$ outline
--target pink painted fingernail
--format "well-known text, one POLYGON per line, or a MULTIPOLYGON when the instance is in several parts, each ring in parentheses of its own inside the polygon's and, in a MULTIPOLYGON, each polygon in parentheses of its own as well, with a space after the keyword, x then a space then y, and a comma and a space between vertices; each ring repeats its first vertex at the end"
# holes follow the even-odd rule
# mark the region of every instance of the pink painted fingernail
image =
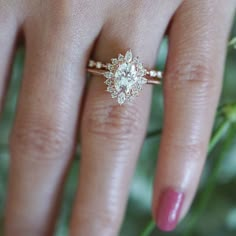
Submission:
POLYGON ((158 208, 156 214, 156 221, 157 225, 161 230, 166 231, 170 231, 174 230, 178 222, 179 217, 183 203, 184 199, 184 193, 182 192, 176 191, 176 190, 172 188, 167 188, 169 189, 164 190, 160 197, 158 208))

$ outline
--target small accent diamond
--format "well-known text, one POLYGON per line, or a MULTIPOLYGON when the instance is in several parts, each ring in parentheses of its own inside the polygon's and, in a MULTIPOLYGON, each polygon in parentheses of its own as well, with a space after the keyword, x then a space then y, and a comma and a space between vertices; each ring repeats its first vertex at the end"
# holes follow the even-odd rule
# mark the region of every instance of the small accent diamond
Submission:
POLYGON ((121 54, 119 54, 118 59, 118 61, 122 61, 124 58, 125 57, 121 54))
POLYGON ((114 92, 114 88, 112 86, 108 86, 107 89, 107 91, 113 93, 114 92))
POLYGON ((89 66, 90 67, 94 67, 95 65, 95 61, 91 60, 90 59, 88 67, 89 66))
POLYGON ((113 73, 109 71, 107 72, 106 73, 105 71, 104 76, 109 79, 113 77, 113 73))
POLYGON ((96 64, 96 68, 99 69, 103 68, 102 67, 102 63, 101 62, 97 62, 96 64))
POLYGON ((118 62, 117 58, 114 58, 111 60, 113 65, 117 65, 118 63, 118 62))
POLYGON ((135 62, 133 63, 140 63, 140 62, 138 57, 134 57, 133 61, 135 62))
POLYGON ((127 51, 125 55, 125 59, 127 62, 131 62, 132 60, 132 53, 130 49, 129 51, 127 51))
POLYGON ((157 77, 161 79, 162 77, 163 76, 161 71, 158 71, 157 73, 157 77))
POLYGON ((157 76, 157 72, 153 70, 150 71, 150 76, 152 77, 156 77, 157 76))
POLYGON ((107 69, 111 71, 112 69, 113 71, 114 67, 113 65, 109 63, 107 66, 107 69))
POLYGON ((112 80, 111 79, 107 79, 104 83, 108 85, 111 85, 112 84, 112 80))
POLYGON ((126 99, 126 96, 124 92, 121 92, 118 96, 118 102, 120 105, 124 103, 126 99))

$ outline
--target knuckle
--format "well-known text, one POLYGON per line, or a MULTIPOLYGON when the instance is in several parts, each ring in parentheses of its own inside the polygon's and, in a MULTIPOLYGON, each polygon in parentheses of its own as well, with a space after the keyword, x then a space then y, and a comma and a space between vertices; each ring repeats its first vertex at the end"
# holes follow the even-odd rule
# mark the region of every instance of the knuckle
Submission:
POLYGON ((84 47, 82 42, 86 42, 86 47, 88 43, 89 44, 87 39, 88 33, 97 33, 97 28, 93 28, 89 27, 83 30, 81 30, 85 17, 92 14, 89 10, 90 1, 82 1, 81 0, 79 4, 78 1, 54 0, 50 1, 31 1, 28 11, 35 13, 30 15, 30 19, 28 16, 25 22, 25 29, 27 36, 32 40, 37 42, 41 45, 44 45, 51 48, 51 50, 55 48, 64 54, 65 50, 73 53, 73 55, 78 51, 74 48, 84 47), (69 40, 71 45, 66 44, 69 40), (56 40, 58 43, 54 44, 56 40))
POLYGON ((137 134, 140 130, 141 125, 142 121, 141 111, 134 105, 128 105, 124 108, 119 105, 111 105, 102 103, 104 104, 98 104, 93 107, 89 110, 85 116, 84 121, 85 124, 82 126, 86 128, 86 132, 90 133, 94 135, 101 136, 106 139, 120 142, 124 142, 127 140, 129 140, 137 134))
POLYGON ((21 125, 17 127, 15 127, 11 135, 10 144, 10 150, 14 152, 14 151, 19 152, 28 152, 32 154, 37 159, 38 157, 48 159, 52 159, 60 153, 60 156, 66 153, 68 147, 71 143, 66 132, 61 128, 55 125, 50 124, 46 123, 47 124, 42 124, 31 122, 29 123, 25 122, 25 125, 21 125))
POLYGON ((45 233, 47 233, 45 229, 39 228, 40 227, 36 224, 28 224, 27 226, 23 226, 19 225, 19 221, 18 224, 15 225, 11 224, 10 226, 6 226, 6 232, 10 232, 10 235, 42 235, 48 235, 45 233))
POLYGON ((43 34, 50 34, 51 38, 55 39, 57 37, 62 37, 68 33, 70 33, 70 37, 72 34, 72 30, 74 29, 75 21, 75 16, 73 8, 69 4, 70 1, 60 0, 56 1, 32 1, 31 5, 28 10, 30 11, 34 11, 33 15, 30 19, 26 21, 28 29, 31 32, 36 30, 43 34))
MULTIPOLYGON (((154 0, 146 0, 144 1, 119 1, 118 3, 120 7, 121 5, 123 10, 122 12, 128 13, 129 11, 129 9, 134 9, 132 10, 136 13, 131 17, 133 17, 137 19, 142 18, 146 18, 147 14, 151 14, 155 11, 157 6, 158 6, 158 2, 154 0)), ((131 16, 130 14, 129 15, 131 16)))
POLYGON ((103 234, 108 235, 116 235, 118 230, 121 223, 121 219, 120 215, 114 213, 106 210, 101 210, 97 211, 89 209, 83 209, 85 208, 81 206, 80 211, 79 220, 77 217, 77 220, 72 220, 71 225, 71 229, 73 230, 72 235, 77 235, 77 231, 81 232, 81 230, 78 226, 83 225, 86 227, 91 220, 91 218, 95 218, 94 224, 93 224, 99 232, 103 232, 103 234), (96 218, 93 217, 96 216, 96 218))
POLYGON ((198 162, 202 160, 205 156, 206 150, 206 146, 207 146, 204 142, 198 141, 186 142, 182 142, 174 140, 173 141, 168 143, 164 148, 165 153, 168 153, 173 156, 173 155, 177 156, 176 155, 180 158, 182 162, 198 162))
POLYGON ((102 229, 103 228, 108 229, 112 231, 114 230, 114 225, 115 227, 120 220, 117 219, 119 218, 115 216, 106 212, 100 212, 98 217, 99 219, 99 223, 102 229))
POLYGON ((194 143, 182 145, 180 144, 174 145, 175 149, 178 150, 178 149, 183 151, 183 152, 187 154, 183 156, 187 157, 185 158, 192 161, 196 160, 197 161, 203 157, 203 152, 204 146, 203 148, 203 143, 197 142, 199 143, 194 143))
POLYGON ((202 91, 206 91, 213 90, 217 88, 219 83, 218 82, 214 77, 215 77, 214 71, 209 64, 209 63, 204 64, 203 62, 181 62, 174 66, 174 69, 170 69, 167 74, 168 78, 167 82, 168 88, 175 89, 179 89, 196 88, 202 91))

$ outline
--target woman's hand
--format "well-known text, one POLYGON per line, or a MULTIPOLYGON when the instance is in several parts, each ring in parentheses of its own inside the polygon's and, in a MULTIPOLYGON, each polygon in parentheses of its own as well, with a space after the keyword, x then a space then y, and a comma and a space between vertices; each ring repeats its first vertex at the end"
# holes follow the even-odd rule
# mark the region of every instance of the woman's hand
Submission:
POLYGON ((86 65, 92 51, 94 59, 105 62, 130 48, 149 68, 153 67, 159 45, 168 27, 169 51, 164 81, 165 117, 153 198, 153 215, 159 227, 163 230, 173 230, 180 219, 184 217, 193 199, 203 167, 209 138, 221 87, 227 38, 236 4, 236 0, 167 0, 108 1, 70 0, 11 0, 0 0, 0 39, 1 49, 0 72, 0 101, 5 93, 6 80, 12 60, 16 39, 20 32, 24 34, 26 46, 26 59, 23 80, 11 142, 11 160, 5 232, 7 236, 38 236, 53 235, 54 224, 58 211, 63 184, 75 149, 78 120, 81 120, 81 137, 82 157, 80 169, 78 191, 75 199, 70 228, 70 235, 91 236, 109 236, 118 234, 124 213, 130 183, 145 133, 148 119, 151 96, 151 87, 146 86, 142 94, 131 103, 120 106, 107 94, 102 78, 93 77, 85 96, 84 91, 86 79, 86 65))

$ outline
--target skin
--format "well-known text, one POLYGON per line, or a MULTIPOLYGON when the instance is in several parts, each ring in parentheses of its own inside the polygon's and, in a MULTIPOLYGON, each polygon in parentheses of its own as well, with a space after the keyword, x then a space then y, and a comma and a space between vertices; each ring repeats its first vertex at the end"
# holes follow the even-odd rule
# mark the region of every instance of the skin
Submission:
POLYGON ((185 198, 181 212, 181 220, 188 210, 193 199, 205 160, 207 146, 221 89, 222 78, 227 39, 236 5, 236 0, 186 0, 110 1, 100 0, 96 1, 78 0, 33 0, 0 0, 0 45, 4 45, 1 49, 0 72, 0 104, 3 103, 9 73, 18 36, 24 35, 26 50, 26 59, 23 79, 14 126, 10 142, 11 159, 5 229, 5 236, 42 236, 53 235, 63 184, 75 150, 77 127, 80 126, 82 157, 80 169, 78 189, 75 199, 70 228, 70 236, 81 235, 118 235, 125 209, 130 183, 145 133, 148 119, 151 96, 151 86, 146 86, 141 95, 131 103, 119 107, 106 91, 103 79, 93 77, 85 94, 86 72, 86 64, 92 53, 94 59, 105 62, 130 48, 143 62, 149 68, 153 68, 159 46, 165 32, 169 37, 169 51, 163 87, 165 111, 164 125, 154 185, 153 206, 153 216, 155 217, 160 194, 164 188, 171 186, 184 192, 185 198))

